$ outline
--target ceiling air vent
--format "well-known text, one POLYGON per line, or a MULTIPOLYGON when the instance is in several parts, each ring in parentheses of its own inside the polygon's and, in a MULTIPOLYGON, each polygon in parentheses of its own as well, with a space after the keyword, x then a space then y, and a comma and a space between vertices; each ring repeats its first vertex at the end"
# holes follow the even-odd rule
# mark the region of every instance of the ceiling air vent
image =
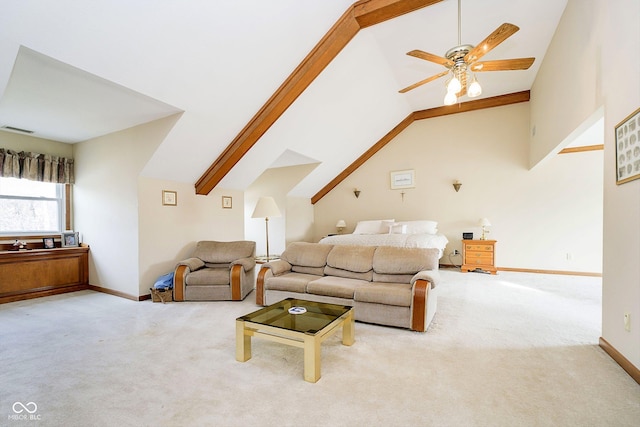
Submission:
POLYGON ((23 129, 11 126, 6 125, 1 127, 3 128, 1 129, 6 129, 12 131, 20 132, 22 133, 33 134, 34 132, 34 131, 23 129))

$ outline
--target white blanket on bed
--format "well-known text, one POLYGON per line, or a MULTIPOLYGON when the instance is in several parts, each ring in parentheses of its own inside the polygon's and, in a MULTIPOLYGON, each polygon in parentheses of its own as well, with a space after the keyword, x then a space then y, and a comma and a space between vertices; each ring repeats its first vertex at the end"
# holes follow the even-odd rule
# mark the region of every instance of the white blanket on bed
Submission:
POLYGON ((439 251, 439 257, 443 257, 442 256, 448 240, 443 234, 426 234, 346 234, 329 236, 321 239, 319 243, 338 245, 354 245, 377 246, 417 247, 422 248, 437 248, 439 251))

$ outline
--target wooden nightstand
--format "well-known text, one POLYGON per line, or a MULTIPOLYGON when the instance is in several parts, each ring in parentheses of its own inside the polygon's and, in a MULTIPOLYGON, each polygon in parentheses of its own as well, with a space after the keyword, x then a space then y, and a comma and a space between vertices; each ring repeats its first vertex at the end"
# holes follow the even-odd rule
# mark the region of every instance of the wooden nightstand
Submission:
POLYGON ((461 271, 464 272, 472 271, 478 269, 489 272, 494 275, 497 274, 497 270, 495 266, 495 240, 462 240, 462 251, 463 263, 461 267, 461 271))

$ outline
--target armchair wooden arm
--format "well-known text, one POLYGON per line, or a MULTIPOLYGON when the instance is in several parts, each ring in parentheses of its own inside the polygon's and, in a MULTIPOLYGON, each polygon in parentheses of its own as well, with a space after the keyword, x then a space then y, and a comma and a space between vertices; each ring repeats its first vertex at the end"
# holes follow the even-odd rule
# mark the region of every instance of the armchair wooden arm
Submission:
POLYGON ((417 331, 422 332, 426 332, 425 318, 426 320, 427 300, 429 291, 431 287, 429 281, 421 279, 415 281, 414 287, 412 307, 412 322, 411 329, 417 331))
POLYGON ((243 270, 243 266, 239 264, 231 265, 231 270, 230 274, 231 276, 230 283, 232 296, 232 300, 238 301, 242 299, 241 290, 241 274, 243 270))
POLYGON ((185 285, 184 280, 186 271, 189 267, 185 265, 178 265, 175 271, 174 276, 173 297, 174 301, 184 301, 184 287, 185 285))
POLYGON ((265 275, 272 272, 269 268, 261 268, 258 275, 256 283, 256 304, 260 306, 265 306, 264 295, 264 282, 266 278, 265 275))

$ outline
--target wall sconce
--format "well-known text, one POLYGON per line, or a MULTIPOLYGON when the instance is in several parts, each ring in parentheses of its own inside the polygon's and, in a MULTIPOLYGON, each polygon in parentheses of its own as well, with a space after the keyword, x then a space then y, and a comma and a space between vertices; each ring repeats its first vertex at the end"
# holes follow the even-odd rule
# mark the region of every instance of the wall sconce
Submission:
POLYGON ((338 231, 338 233, 342 233, 343 230, 346 226, 346 224, 344 220, 340 220, 336 223, 336 227, 338 231))
POLYGON ((453 186, 456 192, 458 192, 461 187, 462 184, 457 180, 455 180, 453 184, 453 186))
POLYGON ((359 198, 360 193, 361 193, 359 189, 358 191, 357 187, 353 192, 356 198, 359 198))

